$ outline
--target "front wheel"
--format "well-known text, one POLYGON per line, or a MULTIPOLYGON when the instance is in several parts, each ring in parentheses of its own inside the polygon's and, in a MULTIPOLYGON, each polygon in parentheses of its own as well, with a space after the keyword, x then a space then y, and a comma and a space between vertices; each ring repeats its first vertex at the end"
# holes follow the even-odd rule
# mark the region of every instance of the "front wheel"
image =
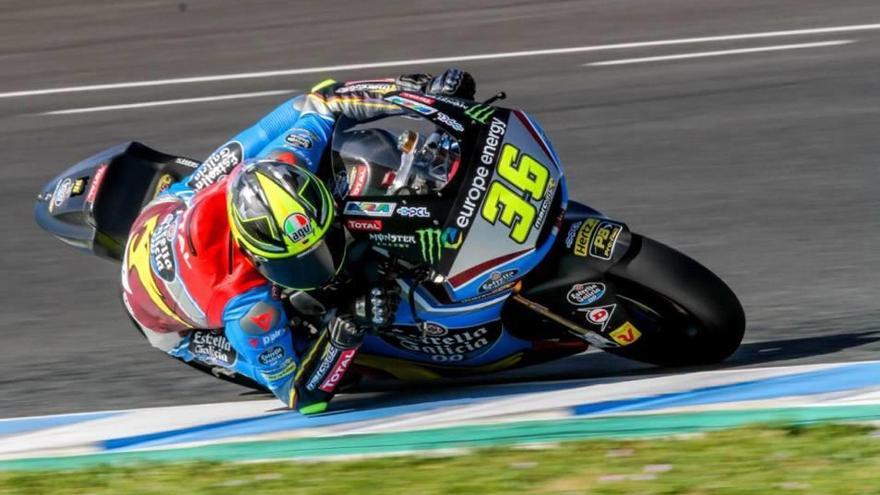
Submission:
POLYGON ((619 304, 623 305, 638 325, 654 328, 631 345, 606 350, 620 356, 656 365, 677 366, 712 364, 724 360, 736 351, 744 336, 745 316, 741 304, 730 288, 716 275, 696 261, 672 248, 644 236, 633 234, 629 254, 609 269, 605 277, 616 287, 619 304))

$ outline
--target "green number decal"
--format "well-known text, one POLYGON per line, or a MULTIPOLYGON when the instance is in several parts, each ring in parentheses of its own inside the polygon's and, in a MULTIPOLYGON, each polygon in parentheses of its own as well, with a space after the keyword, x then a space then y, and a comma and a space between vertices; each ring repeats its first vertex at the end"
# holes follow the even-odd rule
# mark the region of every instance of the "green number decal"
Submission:
POLYGON ((502 150, 497 169, 500 176, 510 182, 518 191, 498 181, 492 183, 487 194, 481 213, 484 219, 494 224, 500 219, 502 224, 511 228, 510 238, 521 244, 525 242, 536 219, 536 208, 530 203, 529 198, 541 201, 546 193, 550 174, 547 168, 525 153, 520 156, 520 150, 510 144, 505 144, 502 150))
POLYGON ((492 182, 482 209, 482 216, 493 224, 500 219, 501 223, 511 228, 510 237, 518 243, 524 243, 535 220, 536 210, 529 202, 505 185, 499 182, 492 182))
POLYGON ((530 194, 533 199, 538 200, 543 199, 549 180, 549 171, 541 164, 528 155, 523 154, 517 163, 519 151, 514 145, 506 144, 502 149, 501 157, 498 166, 498 174, 520 189, 530 194))

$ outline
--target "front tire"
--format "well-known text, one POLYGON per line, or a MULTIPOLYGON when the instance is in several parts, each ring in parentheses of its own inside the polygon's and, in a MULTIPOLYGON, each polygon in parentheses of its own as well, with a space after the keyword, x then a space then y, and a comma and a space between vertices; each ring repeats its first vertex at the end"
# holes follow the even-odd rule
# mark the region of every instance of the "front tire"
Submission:
POLYGON ((683 366, 713 364, 724 360, 736 351, 744 337, 745 317, 741 304, 731 289, 715 274, 696 261, 674 249, 652 239, 633 233, 630 250, 626 257, 611 268, 606 275, 616 288, 619 301, 634 318, 636 325, 653 325, 653 331, 645 332, 639 340, 628 346, 607 350, 623 357, 661 366, 683 366))

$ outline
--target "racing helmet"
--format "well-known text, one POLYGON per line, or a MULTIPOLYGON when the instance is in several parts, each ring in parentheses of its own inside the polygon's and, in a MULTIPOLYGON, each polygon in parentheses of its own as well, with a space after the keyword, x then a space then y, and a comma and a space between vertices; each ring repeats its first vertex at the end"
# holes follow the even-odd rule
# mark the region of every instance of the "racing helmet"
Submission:
POLYGON ((314 175, 304 168, 270 160, 244 162, 233 170, 229 177, 227 187, 227 209, 232 237, 263 276, 281 287, 298 290, 308 290, 321 287, 333 278, 341 266, 345 256, 345 242, 344 231, 334 224, 335 204, 327 187, 314 175))

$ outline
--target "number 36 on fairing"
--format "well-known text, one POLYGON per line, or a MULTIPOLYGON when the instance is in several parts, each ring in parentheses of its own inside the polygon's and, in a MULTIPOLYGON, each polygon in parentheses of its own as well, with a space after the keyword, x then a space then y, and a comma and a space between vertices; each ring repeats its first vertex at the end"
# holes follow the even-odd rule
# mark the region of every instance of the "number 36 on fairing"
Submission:
POLYGON ((531 230, 538 220, 538 210, 531 201, 544 201, 551 180, 549 170, 543 165, 511 144, 504 144, 497 168, 497 174, 511 185, 498 180, 491 184, 481 212, 483 218, 494 225, 498 221, 511 229, 509 237, 521 245, 526 241, 531 230))

